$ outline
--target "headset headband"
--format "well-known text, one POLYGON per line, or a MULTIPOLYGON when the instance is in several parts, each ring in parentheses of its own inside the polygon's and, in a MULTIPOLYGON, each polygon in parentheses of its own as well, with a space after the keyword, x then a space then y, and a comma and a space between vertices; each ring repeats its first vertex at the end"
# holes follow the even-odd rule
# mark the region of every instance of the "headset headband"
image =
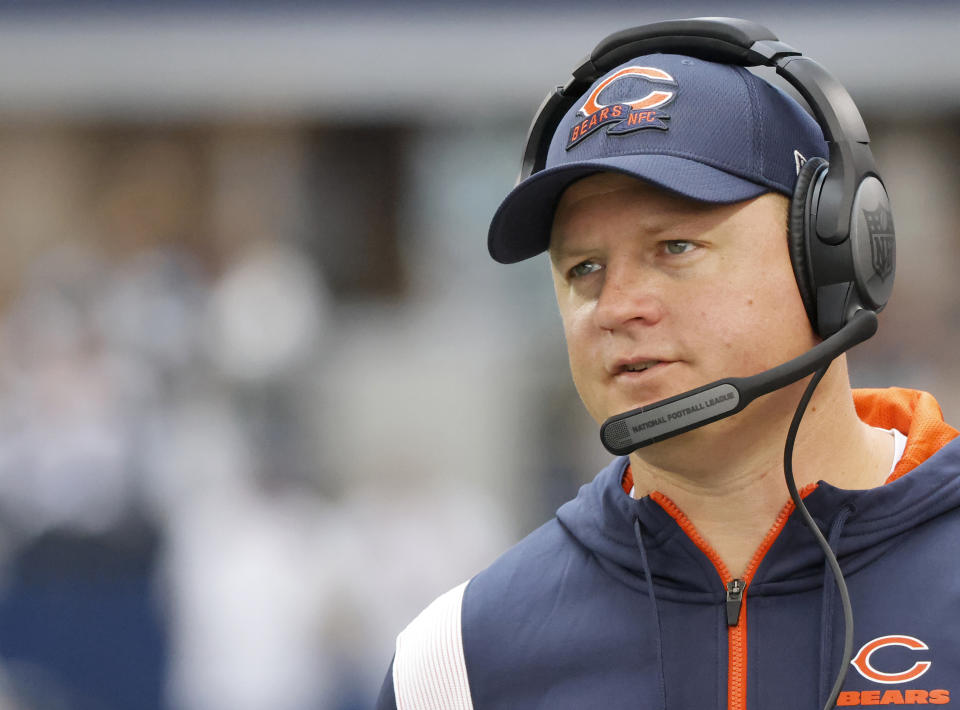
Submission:
POLYGON ((571 80, 548 94, 537 113, 528 133, 520 176, 521 180, 543 169, 551 138, 564 115, 598 78, 623 62, 641 55, 661 52, 687 55, 709 61, 746 66, 770 66, 799 92, 810 106, 828 144, 830 165, 817 213, 816 231, 822 241, 836 245, 848 237, 854 199, 860 183, 870 175, 878 177, 865 125, 855 104, 842 84, 816 62, 781 41, 766 27, 750 21, 734 18, 696 18, 655 23, 614 33, 602 40, 585 60, 573 70, 571 80))

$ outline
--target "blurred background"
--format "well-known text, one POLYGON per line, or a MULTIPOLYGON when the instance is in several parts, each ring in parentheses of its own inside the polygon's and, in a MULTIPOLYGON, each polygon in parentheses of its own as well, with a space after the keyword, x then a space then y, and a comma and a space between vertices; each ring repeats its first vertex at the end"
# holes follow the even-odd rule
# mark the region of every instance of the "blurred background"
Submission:
POLYGON ((674 17, 726 14, 755 18, 832 70, 860 103, 892 198, 899 242, 897 285, 879 335, 852 355, 855 383, 868 386, 896 384, 934 391, 952 422, 960 422, 960 199, 960 12, 954 2, 739 3, 541 3, 336 0, 321 3, 193 1, 73 2, 0 0, 0 577, 0 709, 352 710, 371 706, 391 657, 395 634, 434 597, 473 574, 546 519, 608 460, 571 384, 545 257, 506 268, 488 259, 485 243, 488 220, 515 178, 526 127, 541 99, 602 36, 624 27, 674 17))

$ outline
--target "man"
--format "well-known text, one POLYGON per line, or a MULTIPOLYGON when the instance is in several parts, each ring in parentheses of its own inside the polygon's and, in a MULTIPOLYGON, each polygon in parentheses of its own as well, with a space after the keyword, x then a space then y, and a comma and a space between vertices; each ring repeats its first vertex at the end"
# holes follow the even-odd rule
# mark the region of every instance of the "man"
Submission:
MULTIPOLYGON (((832 702, 831 689, 843 659, 844 615, 821 549, 796 513, 784 482, 784 442, 807 383, 798 380, 757 399, 736 414, 645 445, 612 462, 549 522, 468 582, 440 597, 402 632, 377 707, 421 710, 428 708, 819 708, 832 702)), ((801 165, 829 153, 822 128, 794 100, 742 68, 677 53, 635 55, 595 79, 554 128, 543 168, 524 179, 502 204, 491 225, 490 250, 496 260, 510 263, 548 250, 574 382, 587 409, 598 423, 725 378, 753 376, 804 355, 825 338, 823 308, 811 306, 794 236, 798 200, 821 167, 801 165)), ((852 391, 843 355, 821 375, 788 458, 812 516, 840 563, 856 616, 851 672, 836 692, 838 706, 960 703, 960 646, 954 638, 960 603, 960 574, 949 557, 960 533, 960 447, 930 394, 900 390, 852 391)), ((872 227, 874 278, 892 279, 883 241, 872 227)))

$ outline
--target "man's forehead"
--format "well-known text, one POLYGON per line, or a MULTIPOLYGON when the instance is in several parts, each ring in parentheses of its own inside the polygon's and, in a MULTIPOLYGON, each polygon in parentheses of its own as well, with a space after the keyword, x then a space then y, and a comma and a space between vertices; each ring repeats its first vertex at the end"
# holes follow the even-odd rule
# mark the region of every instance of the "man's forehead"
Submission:
POLYGON ((593 219, 599 214, 609 214, 613 211, 627 209, 633 211, 652 227, 655 222, 658 230, 668 227, 672 222, 682 218, 695 218, 715 210, 723 210, 729 206, 694 200, 666 190, 650 182, 620 173, 607 171, 596 173, 580 179, 568 186, 561 195, 554 212, 549 248, 552 253, 559 241, 565 241, 563 235, 571 226, 577 231, 576 223, 582 218, 593 219))
POLYGON ((570 249, 576 250, 581 238, 601 227, 606 215, 615 223, 615 213, 628 210, 632 216, 631 223, 639 230, 649 234, 677 231, 689 235, 690 231, 710 229, 752 203, 765 203, 749 210, 752 220, 757 220, 780 235, 785 234, 789 200, 779 193, 769 192, 747 200, 731 203, 718 203, 695 200, 664 189, 652 183, 614 172, 600 172, 580 179, 568 186, 561 196, 554 214, 549 245, 551 259, 570 249))
POLYGON ((605 171, 592 174, 574 181, 562 192, 557 204, 557 212, 570 207, 581 201, 595 196, 619 192, 635 195, 638 200, 654 198, 658 201, 692 210, 709 209, 714 204, 692 199, 667 190, 651 182, 615 171, 605 171))

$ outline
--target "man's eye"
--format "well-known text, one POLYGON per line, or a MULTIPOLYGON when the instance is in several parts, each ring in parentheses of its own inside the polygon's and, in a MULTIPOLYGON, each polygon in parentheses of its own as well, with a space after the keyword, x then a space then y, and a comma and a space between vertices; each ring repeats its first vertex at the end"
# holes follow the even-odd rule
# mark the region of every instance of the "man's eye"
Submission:
POLYGON ((674 255, 686 253, 694 248, 694 244, 690 241, 678 240, 672 240, 665 242, 665 248, 668 253, 674 255))
POLYGON ((592 261, 586 261, 576 265, 570 269, 568 273, 570 277, 575 278, 583 277, 600 269, 600 265, 592 261))

